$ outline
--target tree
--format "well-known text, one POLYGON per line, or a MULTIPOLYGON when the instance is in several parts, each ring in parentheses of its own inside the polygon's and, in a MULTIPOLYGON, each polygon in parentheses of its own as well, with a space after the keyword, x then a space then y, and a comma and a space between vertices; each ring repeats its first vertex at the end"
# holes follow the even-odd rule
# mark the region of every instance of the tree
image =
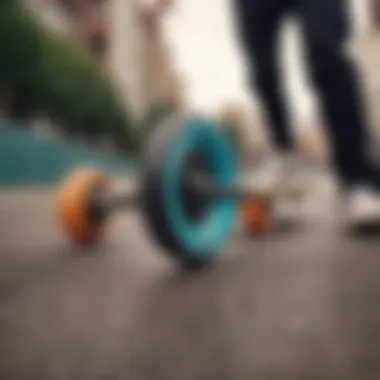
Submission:
POLYGON ((124 150, 135 150, 135 141, 132 135, 134 131, 134 121, 129 111, 121 102, 113 83, 97 62, 95 58, 76 48, 68 41, 59 38, 47 33, 41 25, 24 9, 15 1, 6 0, 0 7, 0 83, 2 92, 10 94, 11 102, 11 115, 15 118, 26 118, 34 110, 43 110, 53 119, 59 122, 67 133, 74 136, 79 135, 90 140, 96 140, 104 137, 116 139, 124 150))
POLYGON ((43 37, 43 32, 37 23, 33 20, 15 3, 10 4, 6 3, 0 7, 0 82, 3 90, 9 94, 11 99, 11 112, 15 117, 22 116, 29 113, 36 103, 35 91, 38 86, 39 80, 39 65, 43 57, 43 51, 41 41, 43 37))

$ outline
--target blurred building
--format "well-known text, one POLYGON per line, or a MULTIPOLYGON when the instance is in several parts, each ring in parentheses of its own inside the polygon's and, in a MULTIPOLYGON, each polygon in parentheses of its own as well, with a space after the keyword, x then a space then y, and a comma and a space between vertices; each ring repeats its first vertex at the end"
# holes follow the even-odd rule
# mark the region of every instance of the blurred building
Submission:
POLYGON ((156 10, 152 8, 147 7, 141 9, 141 20, 143 28, 143 38, 141 42, 141 46, 143 51, 143 57, 142 62, 144 66, 146 74, 144 80, 144 100, 147 110, 158 103, 173 101, 182 108, 185 106, 184 90, 184 86, 180 77, 175 69, 173 55, 164 33, 163 26, 163 19, 165 15, 165 11, 156 10))
POLYGON ((166 43, 162 27, 164 12, 143 7, 139 0, 24 0, 28 6, 50 30, 71 39, 75 43, 95 55, 110 73, 125 103, 132 106, 137 116, 144 114, 154 103, 169 100, 174 100, 183 104, 183 86, 173 67, 171 52, 166 43))
POLYGON ((51 30, 61 36, 66 37, 71 37, 74 25, 74 19, 70 15, 66 13, 65 8, 61 3, 55 0, 24 0, 25 5, 29 9, 51 30))
POLYGON ((107 0, 109 4, 109 12, 108 16, 109 28, 109 48, 107 62, 108 67, 115 79, 117 85, 126 104, 131 104, 137 116, 141 116, 146 110, 144 95, 144 82, 145 72, 143 51, 142 47, 144 35, 143 25, 141 23, 140 11, 140 6, 137 0, 107 0))

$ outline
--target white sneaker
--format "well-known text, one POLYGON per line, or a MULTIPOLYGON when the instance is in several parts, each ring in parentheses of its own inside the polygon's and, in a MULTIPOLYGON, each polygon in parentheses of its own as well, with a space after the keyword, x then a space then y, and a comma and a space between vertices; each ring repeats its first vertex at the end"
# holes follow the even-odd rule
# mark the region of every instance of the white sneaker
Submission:
POLYGON ((257 168, 247 179, 247 186, 254 190, 259 192, 264 191, 274 191, 280 188, 286 191, 300 191, 310 184, 310 173, 307 169, 307 165, 305 165, 305 160, 298 153, 272 153, 272 154, 262 159, 257 168))
POLYGON ((345 203, 346 208, 343 212, 345 221, 352 225, 364 224, 374 222, 380 222, 380 192, 376 192, 376 191, 366 187, 357 187, 351 191, 345 203))

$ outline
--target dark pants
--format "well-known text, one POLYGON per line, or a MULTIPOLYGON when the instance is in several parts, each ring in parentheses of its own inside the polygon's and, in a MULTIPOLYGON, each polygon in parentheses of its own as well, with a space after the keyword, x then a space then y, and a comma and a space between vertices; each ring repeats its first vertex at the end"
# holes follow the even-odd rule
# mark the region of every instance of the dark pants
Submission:
POLYGON ((252 70, 253 84, 259 91, 268 119, 274 143, 281 149, 291 149, 294 143, 291 135, 286 103, 283 93, 281 76, 279 72, 278 47, 280 26, 283 19, 289 13, 296 16, 301 25, 306 61, 311 81, 319 97, 321 109, 325 117, 338 176, 345 183, 357 182, 368 176, 369 166, 366 155, 367 145, 366 137, 367 126, 361 101, 362 99, 357 81, 357 75, 352 63, 343 50, 349 33, 350 26, 347 11, 347 0, 235 0, 238 29, 252 70))

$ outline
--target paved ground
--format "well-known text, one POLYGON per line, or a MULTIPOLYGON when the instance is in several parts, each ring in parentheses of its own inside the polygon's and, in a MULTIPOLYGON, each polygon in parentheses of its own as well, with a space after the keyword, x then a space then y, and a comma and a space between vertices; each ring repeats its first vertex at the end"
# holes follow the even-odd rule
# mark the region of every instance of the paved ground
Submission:
POLYGON ((176 380, 235 380, 316 379, 327 380, 380 379, 380 240, 375 237, 365 240, 345 236, 334 218, 333 202, 327 185, 321 187, 305 212, 307 218, 298 228, 270 239, 250 239, 239 232, 214 267, 196 275, 187 275, 178 271, 150 241, 141 226, 138 214, 117 217, 103 246, 94 251, 81 252, 72 247, 59 232, 51 208, 52 196, 48 191, 32 191, 27 195, 16 192, 0 195, 0 379, 13 380, 33 379, 176 380))

